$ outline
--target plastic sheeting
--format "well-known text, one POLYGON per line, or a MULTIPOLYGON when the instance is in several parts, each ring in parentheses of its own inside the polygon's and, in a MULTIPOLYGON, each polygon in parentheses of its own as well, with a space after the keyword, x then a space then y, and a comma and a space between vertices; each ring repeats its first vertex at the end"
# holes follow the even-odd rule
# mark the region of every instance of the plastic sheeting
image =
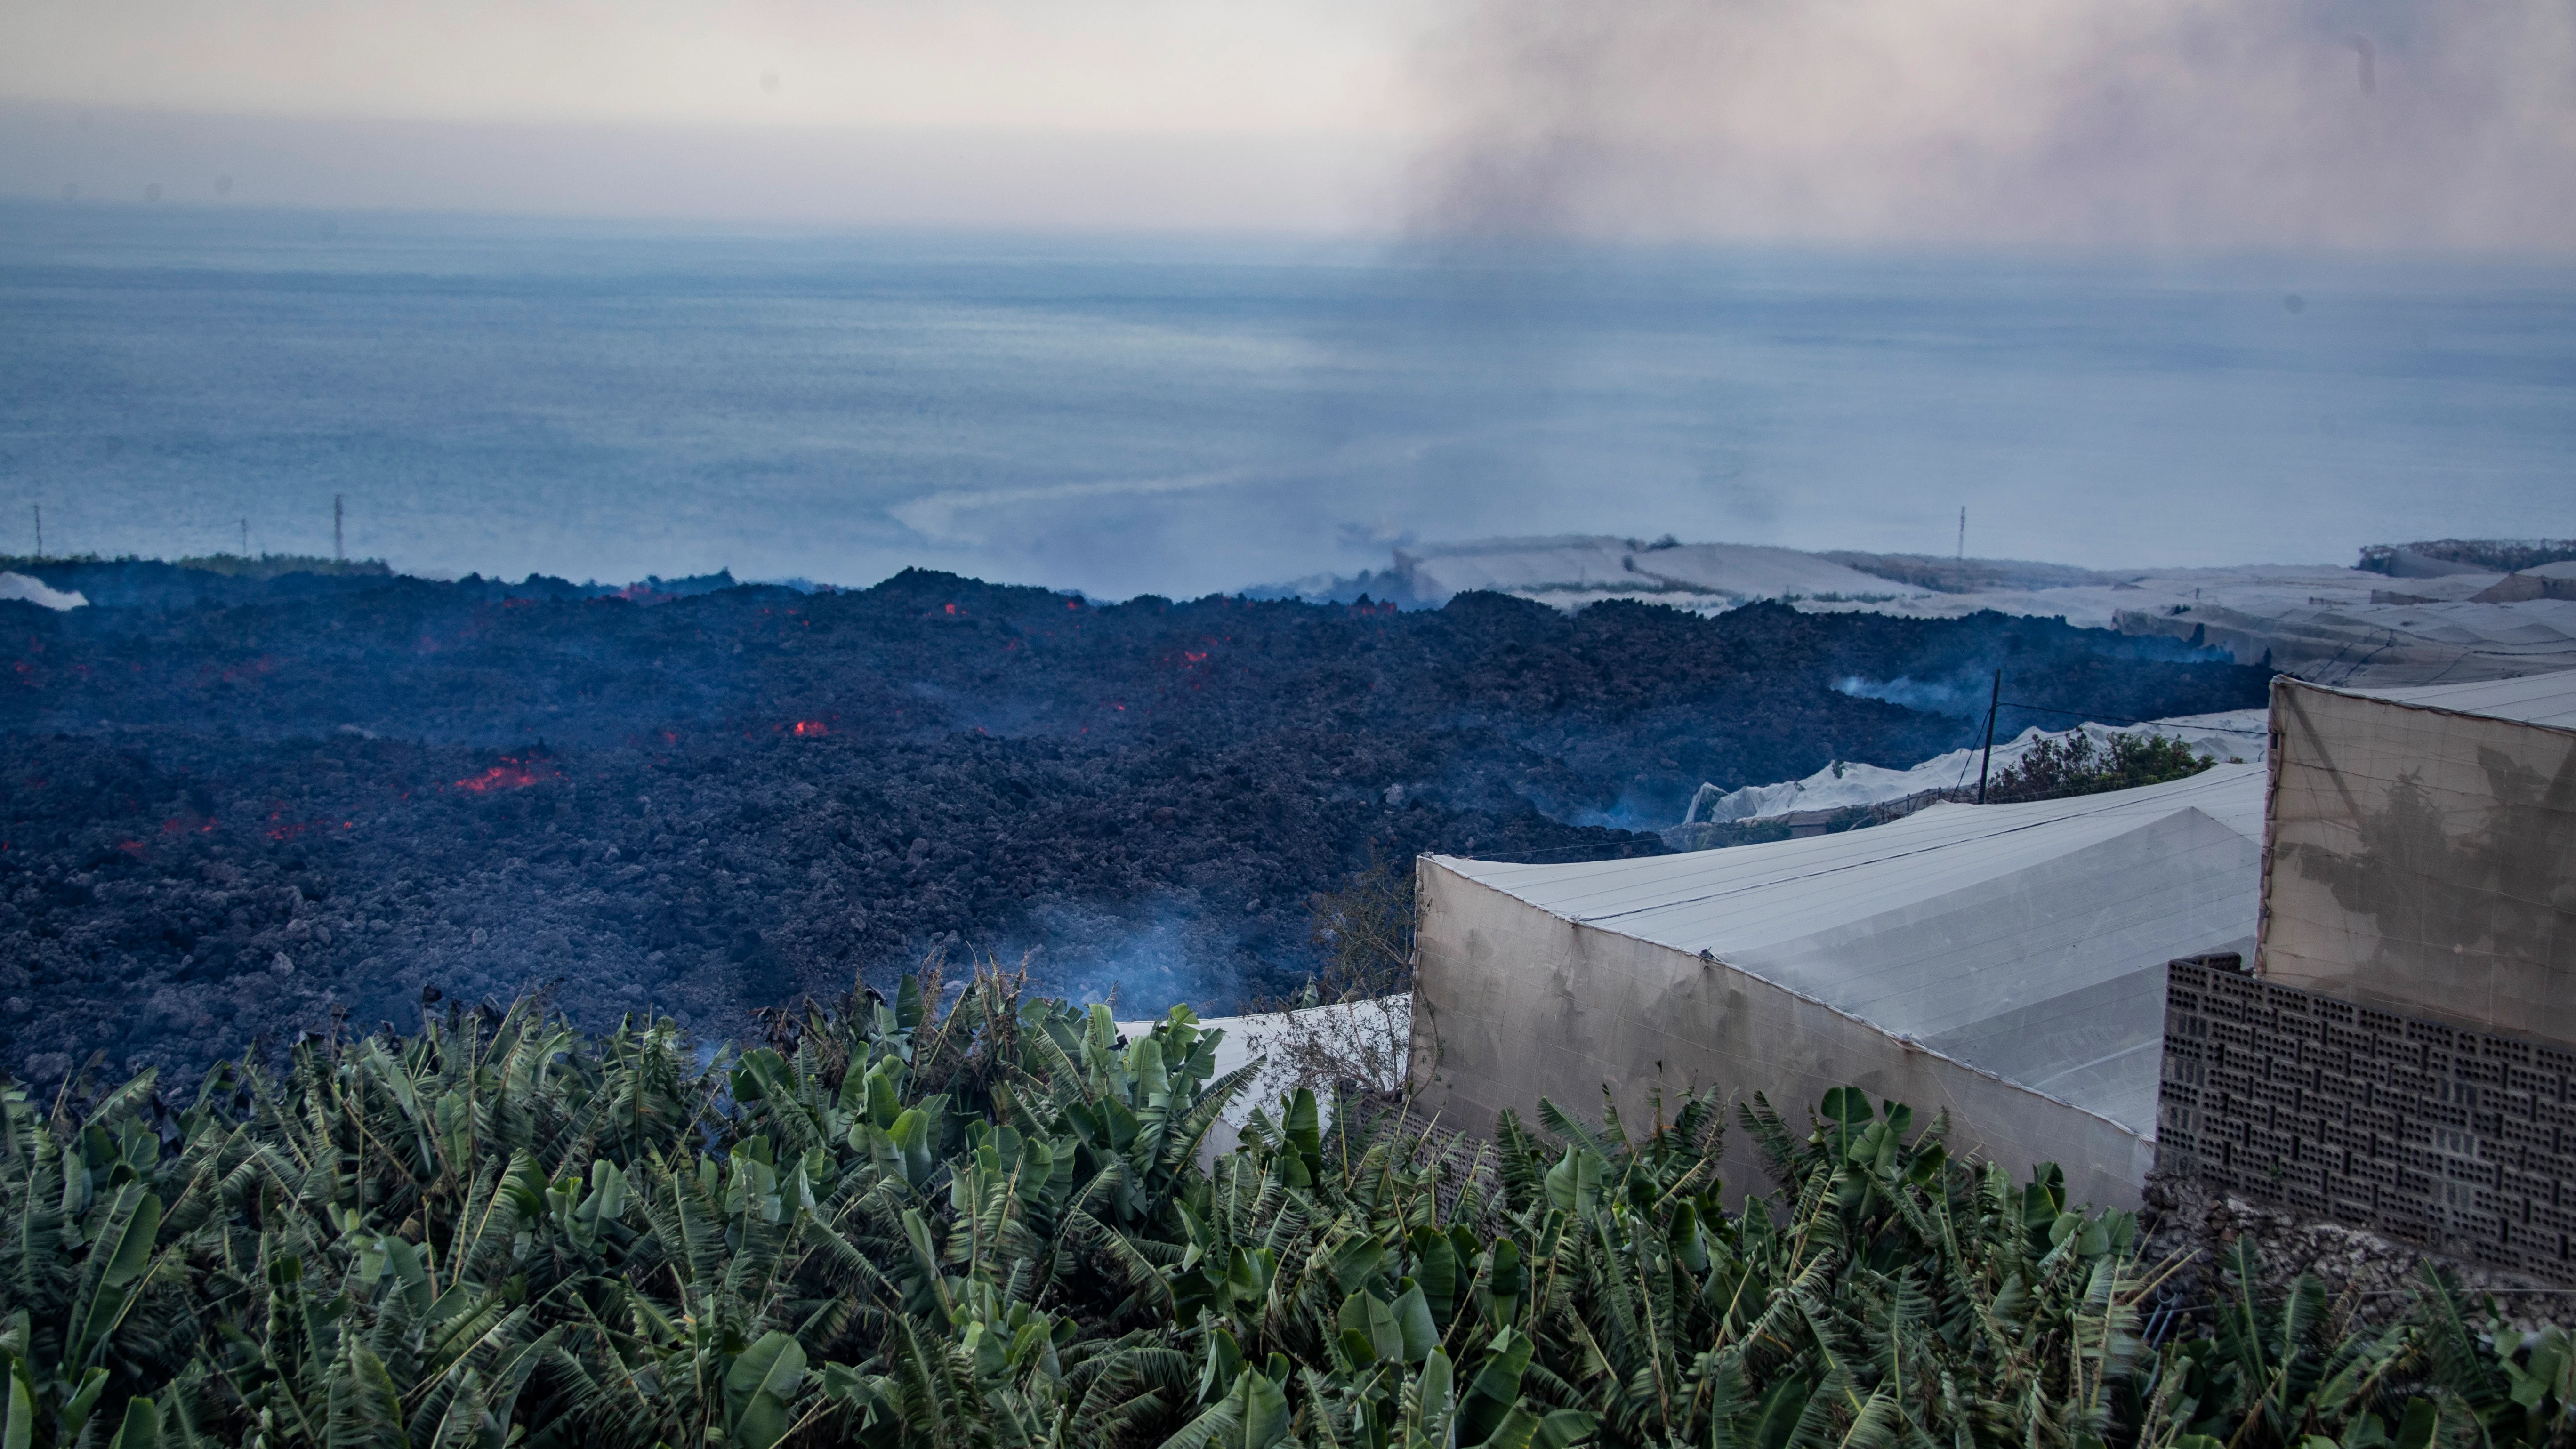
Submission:
MULTIPOLYGON (((1401 1045, 1413 999, 1408 992, 1384 997, 1321 1005, 1297 1011, 1198 1019, 1200 1031, 1221 1033, 1213 1053, 1215 1078, 1247 1066, 1260 1067, 1248 1087, 1233 1100, 1201 1144, 1198 1159, 1203 1168, 1240 1144, 1240 1130, 1255 1109, 1278 1113, 1280 1100, 1300 1083, 1282 1040, 1302 1033, 1331 1045, 1371 1035, 1401 1045)), ((1147 1035, 1162 1018, 1114 1022, 1116 1029, 1130 1041, 1147 1035)), ((1338 1099, 1330 1090, 1316 1091, 1325 1126, 1330 1127, 1338 1099)), ((1401 1081, 1364 1082, 1372 1090, 1400 1089, 1401 1081)))
POLYGON ((2332 690, 2285 678, 2274 683, 2276 788, 2266 851, 2266 904, 2260 970, 2281 984, 2473 1028, 2576 1043, 2576 670, 2486 683, 2366 692, 2332 690))
MULTIPOLYGON (((2027 805, 1939 806, 1871 830, 1671 857, 1565 865, 1517 865, 1426 856, 1420 864, 1415 1076, 1452 1122, 1475 1125, 1506 1106, 1530 1114, 1542 1095, 1593 1114, 1605 1089, 1632 1120, 1651 1113, 1650 1095, 1709 1085, 1746 1100, 1758 1090, 1794 1121, 1832 1086, 1848 1084, 1954 1118, 1954 1143, 2023 1169, 2043 1159, 2064 1166, 2079 1197, 2133 1204, 2150 1160, 2161 1052, 2164 962, 2179 956, 2251 948, 2256 919, 2264 770, 2222 765, 2184 782, 2027 805)), ((1737 1192, 1761 1183, 1749 1144, 1729 1139, 1729 1181, 1737 1192)))
POLYGON ((2268 737, 2268 718, 2264 710, 2241 710, 2180 717, 2125 726, 2088 722, 2072 730, 2044 731, 2034 726, 1993 747, 1990 763, 1977 746, 1955 750, 1902 770, 1840 760, 1800 780, 1721 791, 1714 784, 1701 784, 1682 823, 1730 823, 1783 816, 1800 811, 1831 811, 1904 800, 1934 792, 1956 792, 1973 785, 1980 771, 1989 765, 1997 776, 2018 765, 2043 741, 2062 747, 2080 735, 2105 752, 2117 736, 2152 735, 2175 739, 2216 762, 2253 763, 2263 759, 2268 737))
POLYGON ((2557 563, 2510 575, 2465 571, 2427 579, 2313 564, 2096 572, 2006 561, 1914 559, 1908 569, 1951 574, 1945 593, 1848 567, 1867 556, 1825 556, 1766 546, 1713 544, 1658 546, 1610 538, 1574 536, 1488 540, 1399 551, 1391 568, 1418 601, 1436 603, 1466 589, 1490 589, 1569 609, 1616 597, 1661 603, 1705 613, 1723 611, 1753 599, 1782 599, 1807 612, 1863 611, 1907 617, 1964 618, 1986 610, 2173 638, 2225 649, 2236 659, 2339 685, 2399 685, 2502 677, 2576 666, 2576 570, 2557 563))
POLYGON ((1737 544, 1645 544, 1597 535, 1485 540, 1477 543, 1425 546, 1395 552, 1393 567, 1420 599, 1433 604, 1470 590, 1506 592, 1568 608, 1610 597, 1643 598, 1690 607, 1723 609, 1754 599, 1827 596, 1884 600, 1927 595, 1923 587, 1864 573, 1820 555, 1772 546, 1737 544))
MULTIPOLYGON (((1214 1072, 1219 1077, 1259 1060, 1263 1068, 1224 1115, 1230 1121, 1240 1124, 1254 1107, 1275 1108, 1278 1098, 1298 1085, 1280 1040, 1301 1030, 1327 1043, 1376 1034, 1400 1045, 1411 1003, 1409 992, 1384 997, 1321 1005, 1293 1012, 1266 1013, 1198 1019, 1200 1030, 1224 1032, 1214 1051, 1214 1072)), ((1131 1040, 1147 1034, 1162 1018, 1115 1022, 1116 1029, 1131 1040)), ((1400 1081, 1374 1081, 1361 1084, 1372 1090, 1400 1089, 1400 1081)))

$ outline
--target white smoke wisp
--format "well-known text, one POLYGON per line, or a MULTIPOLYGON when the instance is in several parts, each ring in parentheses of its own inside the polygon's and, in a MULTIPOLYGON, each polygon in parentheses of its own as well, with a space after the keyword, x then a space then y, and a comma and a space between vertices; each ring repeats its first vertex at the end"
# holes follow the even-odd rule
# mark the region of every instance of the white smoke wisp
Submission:
POLYGON ((30 603, 59 612, 86 606, 88 601, 80 591, 56 591, 39 579, 13 572, 0 572, 0 600, 16 600, 30 603))
POLYGON ((2563 252, 2576 242, 2576 8, 2555 0, 2416 7, 2328 0, 1662 0, 1579 8, 1545 0, 1465 0, 1421 51, 1432 141, 1419 162, 1411 229, 1432 236, 1585 237, 2174 247, 2343 248, 2563 252))

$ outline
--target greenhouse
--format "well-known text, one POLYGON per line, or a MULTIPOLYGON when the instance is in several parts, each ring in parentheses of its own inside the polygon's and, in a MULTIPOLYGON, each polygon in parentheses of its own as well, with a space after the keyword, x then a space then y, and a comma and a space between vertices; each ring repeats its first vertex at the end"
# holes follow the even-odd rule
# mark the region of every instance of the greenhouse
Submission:
POLYGON ((2475 683, 2366 691, 2329 689, 2286 678, 2276 681, 2274 719, 2280 745, 2268 877, 2270 911, 2262 947, 2262 972, 2279 983, 2404 1014, 2576 1044, 2576 670, 2475 683))
MULTIPOLYGON (((2018 1173, 2039 1160, 2060 1163, 2077 1198, 2134 1204, 2153 1156, 2167 961, 2229 951, 2251 960, 2258 912, 2265 767, 2225 764, 2184 780, 2120 792, 2017 805, 1943 805, 1867 830, 1666 857, 1568 864, 1516 864, 1431 856, 1419 862, 1419 947, 1413 1066, 1430 1108, 1459 1123, 1483 1123, 1504 1107, 1531 1114, 1541 1097, 1597 1113, 1604 1090, 1632 1118, 1696 1085, 1798 1105, 1839 1084, 1953 1115, 1955 1147, 1998 1158, 2018 1173)), ((1762 1185, 1749 1143, 1729 1138, 1726 1169, 1731 1193, 1762 1185)))

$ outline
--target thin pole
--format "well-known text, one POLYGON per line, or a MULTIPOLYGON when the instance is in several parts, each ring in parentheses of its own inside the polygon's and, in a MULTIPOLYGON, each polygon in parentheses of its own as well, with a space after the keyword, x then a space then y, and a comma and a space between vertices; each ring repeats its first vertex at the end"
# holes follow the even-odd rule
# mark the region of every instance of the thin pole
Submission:
POLYGON ((1981 805, 1986 802, 1987 783, 1990 770, 1992 746, 2000 693, 2001 670, 1997 669, 1994 673, 1989 712, 1985 729, 1985 736, 1977 803, 1981 805))
POLYGON ((35 557, 41 561, 45 553, 42 529, 41 504, 32 504, 34 519, 36 548, 35 557))
POLYGON ((1963 505, 1960 510, 1958 530, 1957 559, 1964 561, 1964 539, 1967 516, 1967 508, 1963 505))
POLYGON ((247 542, 247 521, 245 517, 241 521, 241 553, 246 560, 249 556, 247 542))
POLYGON ((343 536, 343 507, 344 495, 334 494, 334 561, 345 561, 345 554, 343 536))

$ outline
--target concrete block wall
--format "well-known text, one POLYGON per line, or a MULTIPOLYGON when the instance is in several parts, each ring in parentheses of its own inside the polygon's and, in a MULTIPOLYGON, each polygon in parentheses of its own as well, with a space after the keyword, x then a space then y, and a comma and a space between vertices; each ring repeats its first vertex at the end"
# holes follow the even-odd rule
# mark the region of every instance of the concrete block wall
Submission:
POLYGON ((2158 1169, 2346 1223, 2365 1226, 2459 1257, 2567 1281, 2576 1275, 2576 1050, 2401 1016, 2254 978, 2196 958, 2170 965, 2157 1150, 2158 1169))

